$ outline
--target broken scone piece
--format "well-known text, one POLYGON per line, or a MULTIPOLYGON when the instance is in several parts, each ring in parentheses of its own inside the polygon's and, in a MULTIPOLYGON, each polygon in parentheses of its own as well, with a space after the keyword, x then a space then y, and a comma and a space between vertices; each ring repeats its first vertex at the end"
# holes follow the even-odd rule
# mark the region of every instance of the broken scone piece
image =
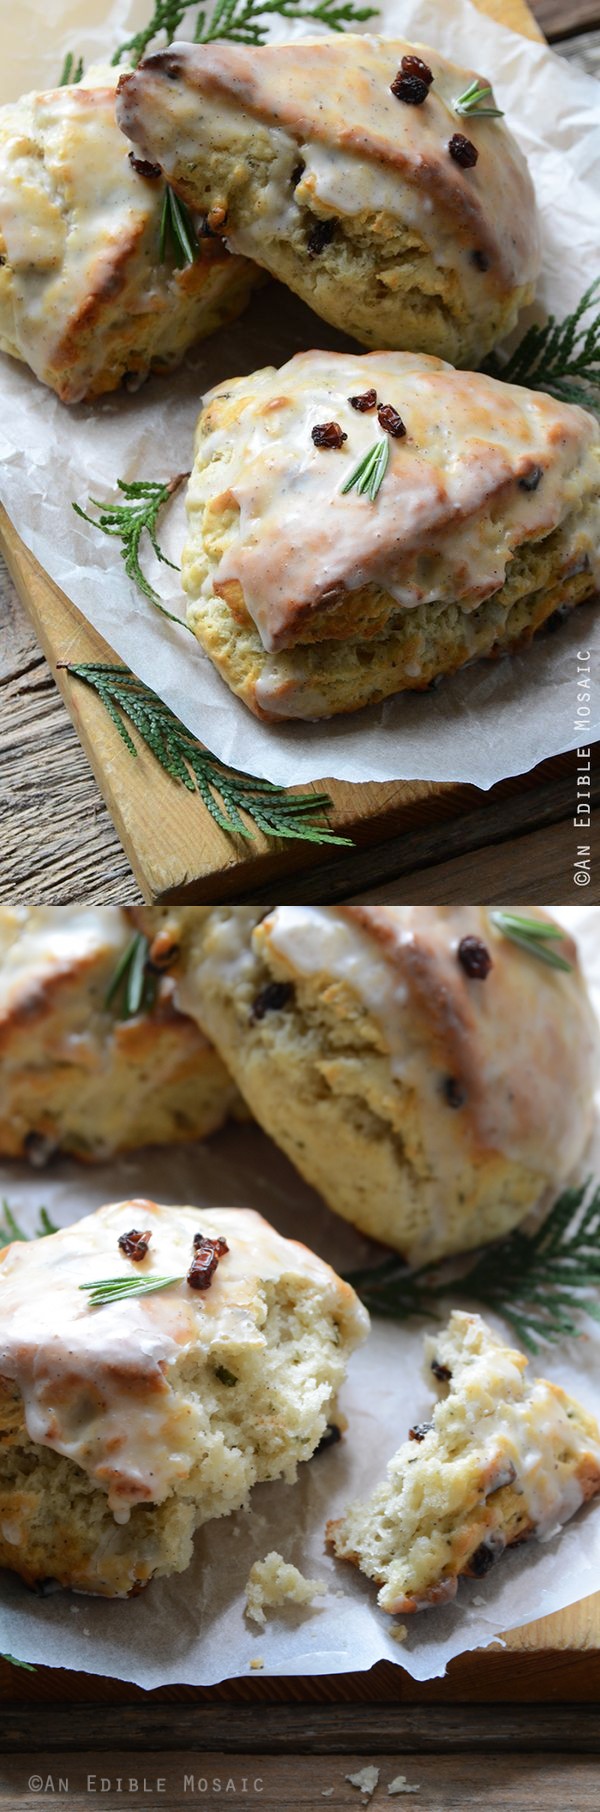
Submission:
POLYGON ((158 941, 155 966, 140 978, 138 1006, 127 1000, 132 963, 144 952, 135 950, 136 928, 132 912, 120 907, 49 907, 0 906, 0 1153, 41 1165, 61 1150, 89 1163, 105 1160, 117 1151, 205 1137, 221 1126, 230 1113, 243 1113, 242 1101, 220 1057, 197 1023, 176 1008, 174 980, 163 968, 158 941))
POLYGON ((349 1286, 305 1247, 282 1238, 253 1210, 169 1207, 139 1199, 111 1205, 46 1239, 8 1246, 0 1262, 0 1562, 31 1585, 50 1578, 75 1589, 111 1597, 135 1593, 154 1576, 185 1570, 191 1560, 194 1529, 244 1506, 254 1483, 281 1478, 293 1483, 299 1460, 309 1460, 331 1420, 349 1354, 367 1335, 369 1318, 349 1286), (89 1285, 109 1281, 96 1307, 89 1285))
POLYGON ((527 1358, 502 1342, 478 1315, 454 1312, 446 1329, 425 1343, 430 1372, 444 1394, 427 1422, 416 1423, 388 1466, 387 1476, 366 1503, 353 1504, 341 1519, 328 1525, 328 1541, 337 1556, 353 1563, 379 1586, 378 1603, 384 1611, 408 1613, 455 1599, 459 1576, 484 1577, 506 1548, 534 1537, 548 1541, 585 1501, 600 1491, 600 1432, 593 1417, 556 1385, 542 1379, 526 1380, 527 1358))
POLYGON ((565 613, 593 595, 600 582, 600 432, 593 416, 577 406, 410 352, 360 354, 312 351, 218 386, 204 398, 187 498, 188 533, 182 559, 182 582, 188 597, 188 624, 228 686, 260 720, 323 719, 374 704, 402 690, 420 690, 481 657, 494 657, 525 644, 557 609, 565 613))
POLYGON ((142 157, 155 159, 184 201, 202 210, 233 251, 245 254, 290 287, 321 316, 365 345, 409 348, 437 354, 463 365, 474 364, 515 325, 520 307, 532 298, 541 255, 534 189, 524 156, 503 119, 473 112, 463 120, 455 106, 476 73, 449 61, 435 49, 400 38, 344 32, 257 47, 235 43, 175 44, 149 56, 119 83, 119 121, 142 157))
POLYGON ((289 1604, 305 1608, 313 1604, 316 1599, 326 1594, 327 1586, 325 1582, 305 1577, 295 1565, 285 1561, 284 1557, 276 1551, 271 1551, 264 1560, 253 1563, 246 1585, 246 1616, 262 1626, 266 1624, 265 1606, 269 1609, 289 1604))
POLYGON ((232 257, 198 214, 188 217, 186 229, 191 256, 183 255, 165 216, 165 184, 157 164, 135 158, 119 130, 115 115, 115 91, 120 72, 113 67, 88 69, 82 82, 26 95, 0 108, 0 350, 22 361, 67 404, 90 400, 115 389, 126 377, 139 384, 152 368, 164 372, 178 363, 192 342, 209 334, 241 312, 257 279, 256 268, 240 257, 232 257))

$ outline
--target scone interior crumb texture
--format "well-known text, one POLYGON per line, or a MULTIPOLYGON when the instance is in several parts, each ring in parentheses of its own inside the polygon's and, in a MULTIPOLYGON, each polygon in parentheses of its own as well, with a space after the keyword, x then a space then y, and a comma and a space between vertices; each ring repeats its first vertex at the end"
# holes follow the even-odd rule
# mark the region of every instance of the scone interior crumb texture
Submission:
POLYGON ((308 352, 209 392, 197 429, 196 456, 187 496, 188 534, 181 562, 189 625, 228 685, 260 719, 323 718, 374 703, 400 690, 421 689, 479 657, 494 656, 528 641, 542 623, 588 599, 600 585, 600 434, 591 414, 550 397, 406 352, 357 354, 308 352), (377 446, 389 462, 374 500, 347 483, 377 446), (377 406, 391 407, 401 421, 398 432, 389 432, 378 419, 377 406), (339 429, 339 442, 322 446, 312 438, 327 423, 339 429))
POLYGON ((387 1476, 366 1503, 352 1505, 339 1521, 328 1524, 329 1541, 337 1556, 353 1563, 379 1585, 378 1602, 385 1611, 407 1613, 448 1602, 455 1598, 459 1576, 484 1577, 507 1548, 534 1536, 547 1541, 600 1487, 600 1433, 593 1417, 559 1387, 544 1380, 527 1381, 525 1356, 505 1345, 478 1316, 455 1311, 446 1329, 425 1342, 430 1378, 444 1392, 427 1422, 417 1423, 388 1466, 387 1476))
POLYGON ((214 1040, 257 1119, 336 1212, 415 1263, 470 1249, 506 1232, 526 1215, 548 1186, 554 1189, 574 1170, 590 1134, 599 1064, 598 1028, 579 967, 575 943, 567 936, 562 945, 570 972, 554 970, 504 937, 486 907, 279 907, 266 914, 259 908, 216 908, 198 925, 192 909, 173 909, 172 934, 179 941, 178 999, 214 1040), (464 938, 477 940, 490 960, 484 979, 468 974, 460 955, 464 938))
POLYGON ((60 1148, 88 1162, 103 1160, 119 1149, 205 1137, 221 1125, 229 1113, 240 1110, 241 1100, 222 1060, 196 1023, 176 1010, 173 978, 157 971, 154 1004, 127 1017, 121 988, 110 1000, 111 985, 136 933, 132 913, 117 907, 4 907, 0 908, 0 1153, 42 1163, 60 1148))
POLYGON ((515 324, 520 308, 532 298, 541 255, 535 195, 526 162, 504 120, 470 116, 465 127, 476 157, 467 169, 448 150, 462 122, 454 109, 457 98, 472 82, 474 73, 446 60, 435 49, 396 38, 342 32, 323 38, 256 48, 236 44, 174 45, 146 60, 121 82, 117 106, 121 126, 144 156, 155 157, 180 195, 193 206, 217 214, 229 247, 255 260, 302 297, 317 313, 364 345, 408 348, 433 353, 464 365, 476 364, 515 324), (392 89, 403 57, 418 52, 432 77, 419 105, 406 104, 392 89))
POLYGON ((246 1616, 263 1627, 266 1623, 266 1609, 274 1609, 288 1604, 306 1608, 314 1604, 314 1600, 326 1594, 327 1588, 325 1582, 305 1577, 297 1567, 284 1559, 278 1551, 271 1551, 264 1560, 253 1563, 246 1585, 246 1616))
POLYGON ((191 1562, 193 1533, 202 1523, 244 1507, 254 1483, 280 1478, 293 1482, 299 1461, 310 1459, 334 1413, 349 1354, 366 1336, 369 1319, 347 1284, 305 1248, 283 1239, 251 1210, 164 1208, 146 1200, 112 1205, 42 1241, 7 1247, 0 1268, 2 1311, 0 1337, 0 1562, 31 1584, 50 1578, 83 1591, 114 1597, 136 1592, 154 1576, 183 1570, 191 1562), (169 1288, 91 1309, 80 1285, 103 1277, 179 1277, 169 1288), (207 1290, 193 1290, 186 1282, 196 1235, 228 1244, 207 1290), (149 1251, 135 1266, 117 1244, 132 1227, 149 1234, 149 1251))
POLYGON ((89 400, 115 389, 126 376, 139 381, 153 368, 164 371, 177 364, 193 341, 212 332, 239 313, 259 275, 248 261, 232 257, 215 237, 201 237, 195 259, 178 268, 171 242, 161 248, 161 220, 165 190, 158 171, 136 169, 115 118, 115 90, 121 71, 100 67, 86 70, 83 82, 27 95, 0 108, 0 349, 23 361, 67 403, 89 400))

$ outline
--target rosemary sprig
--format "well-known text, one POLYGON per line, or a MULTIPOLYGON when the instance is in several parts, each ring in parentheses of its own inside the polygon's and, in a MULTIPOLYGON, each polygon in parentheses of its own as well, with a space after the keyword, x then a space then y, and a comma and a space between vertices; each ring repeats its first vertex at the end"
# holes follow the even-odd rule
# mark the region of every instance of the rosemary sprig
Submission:
POLYGON ((471 116, 475 114, 479 117, 504 117, 503 111, 494 105, 487 105, 488 98, 493 102, 494 98, 491 86, 476 78, 471 84, 454 103, 454 109, 458 115, 471 116))
POLYGON ((200 250, 190 210, 184 202, 176 196, 171 187, 167 183, 165 190, 160 226, 159 247, 159 261, 164 262, 170 247, 175 264, 180 268, 193 263, 199 258, 200 250))
POLYGON ((182 1282, 185 1274, 175 1276, 159 1276, 151 1275, 147 1277, 126 1276, 80 1284, 78 1289, 88 1293, 89 1306, 93 1308, 110 1304, 114 1302, 136 1297, 142 1297, 175 1284, 182 1282))
POLYGON ((78 516, 107 535, 120 539, 123 543, 121 554, 127 574, 162 614, 182 627, 187 627, 181 620, 165 608, 142 571, 139 559, 140 543, 146 531, 156 558, 174 570, 178 570, 174 562, 168 559, 161 549, 156 536, 158 516, 163 506, 174 494, 188 476, 188 472, 179 474, 166 482, 137 480, 130 482, 117 480, 118 487, 125 499, 124 503, 104 503, 90 497, 89 502, 101 512, 98 519, 91 518, 75 501, 72 506, 78 516))
POLYGON ((35 1672, 38 1670, 34 1665, 18 1659, 8 1653, 2 1653, 0 1657, 3 1661, 7 1662, 16 1667, 31 1672, 35 1672))
POLYGON ((84 72, 84 64, 81 55, 76 60, 73 52, 68 52, 65 56, 58 86, 71 85, 75 85, 80 83, 84 72))
POLYGON ((100 663, 66 663, 58 663, 96 692, 132 757, 138 753, 124 719, 128 719, 163 770, 191 791, 198 791, 206 808, 223 831, 252 840, 253 834, 240 815, 242 811, 267 838, 288 838, 314 843, 352 847, 352 840, 335 834, 323 824, 315 821, 332 807, 329 795, 289 793, 277 785, 227 767, 202 746, 161 699, 123 666, 100 663))
POLYGON ((376 499, 388 466, 389 458, 389 439, 386 433, 382 439, 376 441, 358 463, 341 488, 342 496, 355 488, 359 494, 366 494, 372 503, 376 499))
POLYGON ((185 32, 197 43, 226 39, 244 44, 260 45, 266 42, 269 16, 277 14, 285 19, 303 19, 320 23, 334 31, 343 31, 347 25, 353 27, 376 15, 378 8, 367 5, 356 5, 353 0, 312 0, 218 0, 208 9, 197 0, 154 0, 154 10, 147 24, 118 46, 112 58, 113 65, 120 63, 125 57, 134 64, 138 63, 150 43, 163 31, 168 44, 176 36, 185 17, 192 8, 197 9, 194 30, 185 32))
POLYGON ((107 1009, 120 997, 120 1018, 125 1019, 135 1016, 141 1011, 148 1012, 153 1007, 156 990, 156 976, 148 966, 149 942, 143 933, 135 933, 118 960, 106 994, 104 1004, 107 1009))
POLYGON ((549 966, 568 973, 572 972, 573 965, 549 946, 556 941, 562 942, 565 935, 561 928, 548 922, 525 916, 506 910, 493 910, 490 914, 491 921, 504 937, 549 966))
MULTIPOLYGON (((0 1223, 0 1244, 6 1244, 18 1241, 23 1242, 28 1241, 30 1237, 21 1227, 9 1206, 8 1202, 3 1197, 2 1202, 2 1219, 0 1223)), ((46 1210, 43 1206, 39 1211, 38 1224, 32 1237, 41 1238, 59 1231, 51 1220, 46 1210)))
POLYGON ((503 1316, 527 1350, 536 1354, 541 1340, 551 1343, 580 1332, 576 1317, 583 1313, 600 1322, 600 1185, 596 1185, 586 1206, 590 1180, 567 1190, 560 1196, 542 1225, 532 1234, 518 1228, 481 1252, 460 1277, 448 1276, 448 1266, 424 1266, 411 1273, 396 1254, 377 1266, 351 1272, 347 1278, 371 1312, 402 1322, 413 1315, 441 1314, 436 1305, 440 1298, 459 1292, 503 1316))
POLYGON ((494 355, 483 368, 490 374, 502 380, 551 393, 562 401, 577 403, 588 409, 600 412, 600 309, 585 326, 584 317, 596 301, 600 290, 600 275, 586 289, 576 309, 558 325, 553 315, 549 315, 544 324, 531 326, 513 353, 504 361, 494 355))

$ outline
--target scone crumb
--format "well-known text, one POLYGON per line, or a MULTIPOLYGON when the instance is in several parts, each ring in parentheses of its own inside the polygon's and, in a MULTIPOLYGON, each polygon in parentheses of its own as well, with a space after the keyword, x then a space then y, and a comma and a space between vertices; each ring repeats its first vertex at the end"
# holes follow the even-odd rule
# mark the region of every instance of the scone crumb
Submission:
POLYGON ((392 1639, 396 1642, 400 1644, 404 1642, 408 1634, 408 1626, 404 1623, 399 1623, 393 1625, 389 1632, 392 1639))
POLYGON ((372 1765, 369 1765, 352 1775, 348 1775, 344 1778, 352 1785, 358 1788, 367 1798, 371 1798, 379 1782, 379 1769, 372 1765))
POLYGON ((251 1670, 256 1671, 260 1670, 264 1668, 264 1657, 255 1657, 250 1660, 249 1665, 251 1670))
POLYGON ((397 1776, 388 1784, 388 1794, 390 1795, 418 1793, 421 1789, 420 1785, 410 1785, 407 1781, 406 1776, 401 1774, 397 1776))
POLYGON ((321 1790, 321 1797, 332 1797, 334 1792, 334 1787, 329 1788, 321 1790))
POLYGON ((264 1560, 253 1563, 246 1584, 246 1616, 262 1626, 266 1624, 265 1606, 272 1607, 288 1602, 300 1605, 310 1605, 315 1598, 327 1594, 326 1582, 306 1578, 294 1565, 285 1561, 284 1557, 276 1551, 271 1551, 264 1560))

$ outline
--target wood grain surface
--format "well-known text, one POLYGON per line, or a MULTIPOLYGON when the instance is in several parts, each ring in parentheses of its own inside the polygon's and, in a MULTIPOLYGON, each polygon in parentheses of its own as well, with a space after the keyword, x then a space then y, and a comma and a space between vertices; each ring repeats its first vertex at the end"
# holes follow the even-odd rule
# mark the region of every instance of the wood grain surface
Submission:
MULTIPOLYGON (((36 652, 34 640, 21 631, 16 663, 5 652, 2 685, 5 704, 0 759, 5 777, 5 833, 0 899, 28 899, 33 887, 37 898, 51 904, 78 896, 89 902, 140 898, 251 899, 278 882, 279 897, 349 898, 398 882, 407 900, 438 899, 444 885, 496 903, 506 894, 507 878, 518 873, 523 900, 539 898, 541 855, 544 880, 554 898, 574 898, 570 802, 560 821, 554 783, 559 772, 566 800, 571 768, 545 764, 529 781, 528 824, 518 807, 511 822, 509 794, 522 795, 521 781, 483 796, 473 790, 425 786, 353 787, 329 783, 337 809, 332 825, 355 839, 359 851, 333 859, 328 850, 308 853, 301 845, 237 844, 219 832, 197 800, 162 776, 144 750, 135 765, 121 746, 99 703, 65 675, 61 686, 92 767, 109 799, 117 837, 36 652)), ((107 649, 44 577, 36 616, 52 657, 97 658, 107 649)), ((540 31, 520 0, 478 0, 482 8, 531 33, 540 31)), ((17 542, 11 542, 11 562, 23 597, 36 594, 34 564, 17 542)), ((4 607, 12 627, 15 604, 4 607)))

